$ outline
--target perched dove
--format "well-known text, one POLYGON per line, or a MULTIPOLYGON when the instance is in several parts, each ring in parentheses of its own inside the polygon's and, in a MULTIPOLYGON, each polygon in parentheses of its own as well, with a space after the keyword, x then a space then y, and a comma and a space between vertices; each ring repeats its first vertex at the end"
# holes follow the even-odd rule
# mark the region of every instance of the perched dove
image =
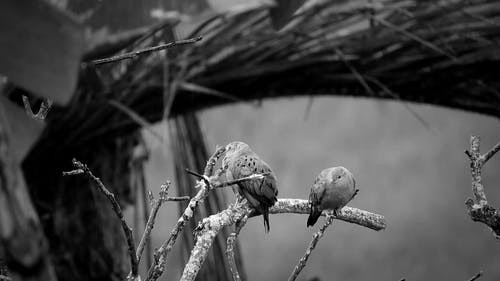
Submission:
POLYGON ((333 210, 334 214, 337 215, 337 211, 344 207, 357 193, 356 184, 352 173, 344 167, 336 167, 328 168, 320 172, 320 173, 316 178, 310 193, 309 202, 311 209, 307 222, 307 227, 314 225, 320 216, 322 211, 326 209, 333 210))
POLYGON ((232 142, 226 146, 226 153, 223 159, 223 165, 226 169, 226 177, 228 181, 241 178, 247 177, 253 174, 267 174, 263 180, 249 180, 238 183, 236 189, 240 195, 247 199, 249 203, 258 213, 263 215, 265 231, 270 232, 268 209, 276 203, 278 192, 276 184, 276 178, 274 174, 267 163, 260 159, 258 155, 252 151, 248 145, 242 142, 232 142))

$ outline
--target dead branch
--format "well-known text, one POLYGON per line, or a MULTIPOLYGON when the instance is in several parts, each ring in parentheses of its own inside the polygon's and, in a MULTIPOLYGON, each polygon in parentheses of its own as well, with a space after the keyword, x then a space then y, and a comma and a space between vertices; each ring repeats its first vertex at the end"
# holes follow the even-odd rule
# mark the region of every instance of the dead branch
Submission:
POLYGON ((314 249, 315 249, 316 245, 323 235, 326 229, 332 224, 334 217, 330 215, 328 215, 326 221, 323 226, 321 226, 318 232, 314 233, 313 237, 310 243, 303 256, 299 261, 299 262, 294 269, 292 273, 288 279, 288 281, 295 281, 298 276, 302 270, 305 266, 310 255, 314 249))
POLYGON ((11 278, 7 276, 3 275, 0 275, 0 281, 11 281, 11 278))
MULTIPOLYGON (((247 216, 252 217, 252 210, 244 199, 243 201, 230 205, 227 209, 203 219, 200 225, 197 229, 196 243, 191 253, 188 263, 186 264, 181 277, 181 281, 191 281, 195 279, 203 263, 215 237, 222 228, 237 223, 242 217, 247 216)), ((385 218, 381 215, 358 209, 349 207, 345 207, 338 212, 338 216, 333 216, 332 212, 323 212, 323 215, 328 215, 334 218, 364 226, 374 230, 381 230, 386 228, 385 218)), ((290 213, 303 214, 308 214, 310 210, 309 205, 307 200, 299 199, 278 199, 278 201, 269 211, 270 214, 290 213)))
POLYGON ((166 201, 186 201, 190 200, 190 197, 188 196, 182 196, 178 197, 174 196, 175 197, 168 197, 167 196, 166 201))
POLYGON ((22 98, 26 113, 32 118, 38 120, 44 120, 46 117, 48 113, 51 108, 53 102, 49 99, 43 98, 39 110, 36 114, 33 113, 30 102, 28 97, 22 94, 22 98))
POLYGON ((226 255, 234 281, 239 281, 241 280, 235 260, 234 253, 234 243, 241 230, 246 224, 248 217, 246 214, 245 216, 236 222, 236 224, 235 231, 228 236, 227 240, 226 255))
POLYGON ((152 47, 142 49, 131 52, 126 53, 116 56, 100 59, 94 60, 90 62, 90 64, 97 65, 104 64, 117 61, 134 58, 141 55, 162 50, 174 47, 183 45, 190 44, 200 41, 203 37, 197 37, 195 38, 191 38, 183 40, 175 41, 160 45, 152 47))
POLYGON ((484 272, 480 271, 478 273, 469 279, 467 280, 470 281, 474 281, 476 280, 484 274, 482 273, 484 272))
MULTIPOLYGON (((335 218, 343 221, 360 225, 376 231, 382 230, 386 228, 386 222, 384 216, 359 209, 346 206, 340 210, 335 218)), ((285 213, 302 214, 309 214, 310 209, 308 200, 300 199, 278 199, 274 206, 269 209, 269 214, 281 214, 285 213)), ((333 215, 333 212, 328 211, 324 211, 321 216, 333 215)))
POLYGON ((171 183, 167 182, 166 184, 161 185, 158 199, 154 200, 154 204, 153 208, 150 213, 145 229, 138 246, 136 252, 137 262, 140 263, 142 253, 147 242, 150 238, 151 232, 154 226, 155 221, 158 211, 161 206, 163 202, 167 201, 167 194, 171 183))
POLYGON ((116 199, 114 194, 107 189, 99 178, 93 175, 93 174, 86 164, 84 164, 73 158, 73 164, 76 170, 64 173, 63 171, 63 175, 75 175, 79 172, 84 173, 89 177, 97 184, 98 190, 104 194, 110 202, 114 211, 119 219, 124 233, 126 237, 128 248, 128 252, 130 257, 131 269, 131 278, 136 281, 138 274, 138 262, 135 251, 135 246, 132 229, 128 226, 125 220, 120 206, 116 199))
POLYGON ((500 215, 496 209, 488 204, 481 176, 482 168, 487 161, 496 153, 500 150, 500 143, 496 144, 493 148, 483 155, 480 152, 480 136, 471 136, 470 143, 470 149, 465 151, 470 160, 470 166, 472 178, 472 188, 474 199, 470 198, 465 202, 468 213, 472 220, 484 223, 494 232, 496 238, 500 240, 500 215))
POLYGON ((266 176, 270 174, 271 173, 264 173, 262 174, 253 174, 249 176, 225 182, 214 184, 212 184, 213 188, 221 188, 226 187, 240 183, 245 181, 254 180, 261 180, 265 178, 266 176))
POLYGON ((193 216, 194 212, 197 207, 208 195, 210 188, 210 181, 208 177, 212 175, 215 164, 225 151, 225 147, 218 147, 215 153, 209 159, 203 176, 204 180, 198 181, 196 186, 199 190, 197 194, 190 200, 187 207, 182 215, 178 220, 168 239, 165 241, 155 253, 153 265, 149 268, 146 280, 149 281, 157 280, 163 273, 166 267, 167 257, 172 248, 175 243, 179 233, 183 230, 186 224, 193 216))

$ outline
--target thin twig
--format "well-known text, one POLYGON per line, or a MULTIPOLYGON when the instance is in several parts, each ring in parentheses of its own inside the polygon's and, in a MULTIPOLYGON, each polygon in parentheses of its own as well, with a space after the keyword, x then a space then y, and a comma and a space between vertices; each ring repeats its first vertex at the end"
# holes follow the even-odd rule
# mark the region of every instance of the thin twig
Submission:
POLYGON ((500 150, 500 142, 495 145, 495 146, 482 156, 483 165, 493 156, 500 150))
POLYGON ((190 44, 200 41, 203 37, 195 37, 197 38, 192 38, 181 40, 175 41, 160 45, 152 47, 146 48, 123 54, 116 56, 100 59, 94 60, 90 62, 90 64, 97 65, 118 61, 127 59, 131 59, 137 57, 137 56, 170 48, 183 45, 190 44))
POLYGON ((326 221, 323 226, 320 227, 319 231, 314 234, 312 239, 302 258, 301 258, 288 279, 288 281, 292 281, 296 280, 296 279, 302 270, 305 266, 310 255, 314 249, 315 249, 316 245, 323 235, 325 231, 332 223, 335 217, 330 215, 328 215, 326 221))
MULTIPOLYGON (((130 257, 131 269, 131 276, 134 280, 138 275, 138 261, 135 252, 135 246, 132 229, 128 226, 125 220, 120 206, 116 199, 114 194, 109 191, 98 177, 94 176, 88 166, 82 163, 75 159, 73 159, 73 165, 77 170, 82 170, 86 174, 97 184, 98 190, 106 196, 110 202, 114 211, 119 219, 128 244, 128 252, 130 257)), ((65 175, 76 174, 74 170, 70 172, 62 173, 65 175)))
POLYGON ((467 280, 470 281, 474 281, 481 277, 483 275, 483 271, 479 271, 478 273, 469 279, 467 280))
POLYGON ((159 198, 154 201, 154 205, 149 215, 149 217, 143 234, 137 248, 136 253, 138 263, 140 263, 142 253, 147 242, 150 238, 152 229, 153 229, 156 218, 158 211, 162 204, 162 203, 166 201, 168 191, 170 184, 172 183, 168 182, 161 185, 159 194, 159 198))
POLYGON ((83 174, 84 172, 84 170, 80 169, 74 169, 76 170, 68 171, 63 171, 62 174, 63 176, 67 176, 76 175, 83 174))
POLYGON ((0 275, 0 281, 10 281, 13 280, 9 277, 4 275, 0 275))
POLYGON ((191 199, 189 196, 181 196, 179 197, 168 197, 167 196, 166 201, 187 201, 191 199))
POLYGON ((484 155, 481 155, 480 150, 480 137, 476 136, 471 136, 470 145, 470 149, 465 151, 466 155, 469 157, 472 180, 472 188, 474 199, 470 198, 465 202, 468 213, 472 220, 484 223, 494 232, 496 238, 500 240, 500 215, 496 209, 488 204, 488 203, 481 176, 483 166, 500 148, 500 143, 496 145, 484 155))
POLYGON ((213 185, 213 188, 221 188, 229 186, 240 183, 245 181, 256 180, 261 180, 265 178, 266 176, 270 174, 271 173, 264 173, 260 174, 253 174, 249 176, 233 180, 225 182, 220 183, 213 185))
POLYGON ((162 275, 166 268, 168 254, 172 249, 180 232, 182 231, 187 223, 192 217, 195 210, 202 201, 207 197, 210 190, 210 181, 208 178, 213 172, 215 164, 225 151, 225 147, 219 147, 216 151, 210 158, 205 169, 204 180, 202 181, 198 181, 197 186, 199 189, 198 193, 191 199, 183 214, 178 220, 168 239, 158 248, 155 254, 153 265, 149 269, 146 281, 150 281, 157 280, 162 275))
POLYGON ((236 223, 235 230, 233 233, 231 233, 227 239, 227 243, 226 254, 228 261, 231 273, 232 273, 233 279, 235 281, 239 281, 241 280, 235 260, 234 253, 234 243, 241 230, 245 225, 248 219, 248 215, 246 215, 236 223))
POLYGON ((51 108, 53 102, 49 99, 46 98, 42 99, 42 101, 39 110, 36 114, 33 113, 29 99, 26 95, 22 95, 22 98, 23 102, 26 112, 31 118, 39 120, 44 120, 46 117, 48 113, 51 108))

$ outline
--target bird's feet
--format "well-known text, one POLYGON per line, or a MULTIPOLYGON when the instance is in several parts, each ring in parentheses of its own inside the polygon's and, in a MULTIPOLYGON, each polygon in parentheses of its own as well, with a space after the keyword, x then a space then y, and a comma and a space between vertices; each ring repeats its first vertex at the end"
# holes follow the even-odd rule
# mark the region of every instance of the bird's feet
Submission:
POLYGON ((351 200, 359 193, 359 189, 356 189, 354 193, 351 198, 351 200))

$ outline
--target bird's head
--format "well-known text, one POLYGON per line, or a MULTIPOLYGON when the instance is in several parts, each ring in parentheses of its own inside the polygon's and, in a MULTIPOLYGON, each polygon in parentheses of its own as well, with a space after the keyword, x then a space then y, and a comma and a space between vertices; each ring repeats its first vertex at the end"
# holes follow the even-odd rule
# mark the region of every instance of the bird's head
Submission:
POLYGON ((351 185, 355 188, 355 182, 353 174, 348 170, 341 166, 337 166, 339 167, 334 167, 331 171, 331 180, 337 185, 351 185))
POLYGON ((250 149, 248 145, 245 143, 237 141, 229 143, 226 147, 226 154, 232 154, 236 152, 244 151, 245 150, 250 149))
POLYGON ((227 164, 228 165, 234 161, 241 153, 250 149, 248 145, 242 142, 236 141, 237 142, 232 142, 227 145, 226 148, 225 154, 222 161, 222 165, 227 168, 227 164))

